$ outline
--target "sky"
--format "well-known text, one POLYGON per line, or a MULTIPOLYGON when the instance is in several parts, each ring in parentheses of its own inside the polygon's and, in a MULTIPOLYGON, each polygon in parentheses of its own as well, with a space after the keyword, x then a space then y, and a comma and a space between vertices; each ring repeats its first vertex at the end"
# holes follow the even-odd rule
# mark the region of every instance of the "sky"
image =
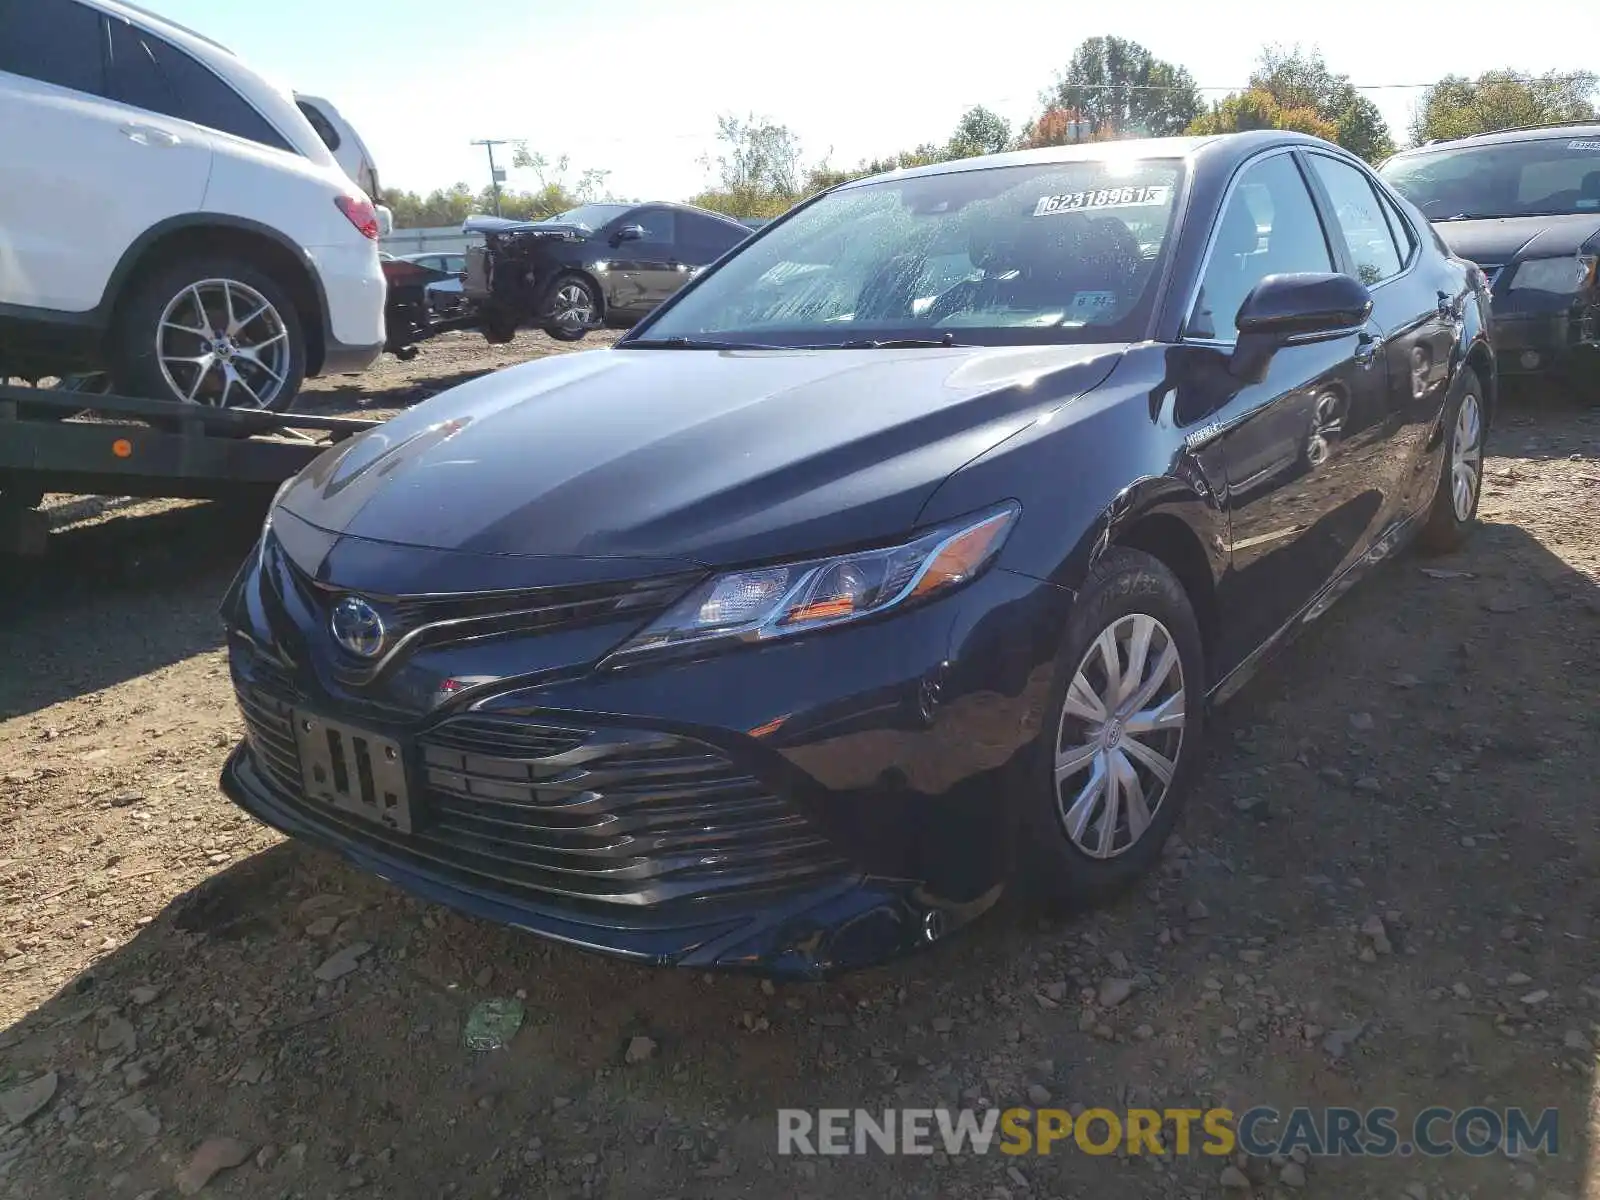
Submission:
MULTIPOLYGON (((1471 75, 1508 65, 1524 72, 1594 68, 1576 31, 1594 28, 1594 0, 1524 0, 1511 20, 1503 3, 1459 0, 1448 8, 1422 3, 1347 7, 1252 0, 1123 0, 1095 5, 1031 0, 802 0, 782 5, 745 0, 456 0, 386 0, 376 5, 309 0, 278 0, 271 5, 224 0, 142 0, 144 6, 224 43, 252 65, 297 90, 329 98, 360 132, 376 159, 384 186, 425 191, 464 180, 476 189, 488 183, 487 159, 474 138, 522 139, 550 159, 569 156, 571 181, 585 168, 608 169, 607 187, 621 199, 684 199, 708 184, 718 114, 757 115, 785 124, 798 134, 808 164, 824 157, 841 166, 947 137, 965 108, 983 103, 1019 125, 1039 111, 1039 95, 1086 37, 1111 34, 1139 41, 1159 57, 1186 66, 1211 100, 1244 83, 1263 43, 1319 48, 1332 69, 1363 85, 1418 85, 1449 72, 1471 75)), ((1401 143, 1419 88, 1383 86, 1369 91, 1401 143)), ((509 186, 533 188, 531 173, 512 171, 509 186)))

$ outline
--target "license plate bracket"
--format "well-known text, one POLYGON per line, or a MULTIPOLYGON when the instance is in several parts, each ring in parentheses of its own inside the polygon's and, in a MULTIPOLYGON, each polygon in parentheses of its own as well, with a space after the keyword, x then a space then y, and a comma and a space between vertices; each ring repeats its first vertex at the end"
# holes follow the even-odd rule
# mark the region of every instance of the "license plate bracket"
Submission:
POLYGON ((299 709, 294 714, 294 727, 306 798, 401 832, 410 833, 413 825, 402 749, 397 741, 299 709))

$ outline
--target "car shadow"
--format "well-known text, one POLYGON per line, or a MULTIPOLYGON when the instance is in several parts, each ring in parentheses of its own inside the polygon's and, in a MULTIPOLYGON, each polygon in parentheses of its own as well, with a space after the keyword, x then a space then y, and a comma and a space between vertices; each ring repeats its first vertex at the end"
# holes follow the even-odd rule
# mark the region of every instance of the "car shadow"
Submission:
MULTIPOLYGON (((1543 1194, 1585 1195, 1590 1070, 1562 1039, 1594 1018, 1592 940, 1600 934, 1600 842, 1591 811, 1600 729, 1572 628, 1593 639, 1596 585, 1516 527, 1489 522, 1465 552, 1426 565, 1471 573, 1438 579, 1404 556, 1349 595, 1216 716, 1204 779, 1159 868, 1134 895, 1092 914, 1048 918, 1012 902, 930 953, 826 983, 765 987, 755 978, 654 970, 555 945, 419 902, 315 849, 279 842, 170 901, 150 923, 0 1034, 0 1090, 56 1072, 55 1093, 27 1136, 0 1143, 31 1200, 64 1200, 115 1176, 105 1195, 165 1188, 202 1139, 227 1134, 252 1153, 212 1187, 229 1195, 319 1195, 364 1188, 392 1196, 877 1196, 926 1194, 936 1169, 940 1194, 992 1195, 1005 1165, 1026 1173, 1027 1193, 1143 1197, 1156 1185, 1147 1167, 1072 1152, 1001 1163, 975 1154, 943 1162, 877 1153, 803 1162, 776 1156, 776 1110, 1085 1103, 1090 1106, 1329 1105, 1556 1107, 1562 1115, 1560 1154, 1528 1161, 1317 1159, 1309 1167, 1328 1195, 1396 1194, 1413 1178, 1512 1195, 1530 1173, 1543 1194), (485 1000, 520 1001, 526 1014, 501 1050, 468 1050, 464 1035, 485 1000), (1132 1000, 1096 1000, 1108 974, 1133 980, 1132 1000), (1377 914, 1386 941, 1359 932, 1377 914)), ((1199 1155, 1167 1161, 1162 1179, 1213 1195, 1219 1162, 1199 1155)))
POLYGON ((0 559, 4 580, 0 599, 0 720, 41 709, 54 703, 101 689, 221 646, 223 632, 215 610, 229 582, 259 533, 265 507, 251 504, 195 503, 143 511, 119 511, 116 504, 94 510, 106 519, 57 530, 44 557, 0 559))
POLYGON ((388 410, 408 408, 454 387, 494 373, 500 367, 491 366, 410 377, 402 384, 386 388, 375 388, 357 376, 349 383, 301 393, 294 404, 293 411, 309 415, 346 415, 362 409, 388 410))

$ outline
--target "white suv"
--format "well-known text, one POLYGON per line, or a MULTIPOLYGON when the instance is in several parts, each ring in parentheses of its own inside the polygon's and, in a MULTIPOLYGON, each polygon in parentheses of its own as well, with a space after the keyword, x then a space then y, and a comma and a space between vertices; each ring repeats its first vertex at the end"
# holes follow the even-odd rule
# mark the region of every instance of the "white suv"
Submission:
POLYGON ((290 93, 265 80, 222 46, 121 0, 0 0, 0 378, 108 370, 117 392, 233 407, 286 408, 307 375, 364 371, 383 352, 385 284, 378 256, 379 217, 372 201, 344 172, 290 93))

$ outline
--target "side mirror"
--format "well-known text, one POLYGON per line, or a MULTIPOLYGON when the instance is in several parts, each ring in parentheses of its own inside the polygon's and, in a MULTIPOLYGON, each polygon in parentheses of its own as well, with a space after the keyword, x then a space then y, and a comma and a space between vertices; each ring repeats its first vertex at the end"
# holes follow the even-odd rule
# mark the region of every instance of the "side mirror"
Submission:
POLYGON ((1259 383, 1264 378, 1273 355, 1284 346, 1336 339, 1358 332, 1368 321, 1373 304, 1369 289, 1350 275, 1331 273, 1267 275, 1245 298, 1237 315, 1238 342, 1230 362, 1230 372, 1246 383, 1259 383))
POLYGON ((643 227, 636 224, 620 227, 613 235, 611 241, 614 245, 633 240, 640 240, 644 237, 645 231, 643 227))

